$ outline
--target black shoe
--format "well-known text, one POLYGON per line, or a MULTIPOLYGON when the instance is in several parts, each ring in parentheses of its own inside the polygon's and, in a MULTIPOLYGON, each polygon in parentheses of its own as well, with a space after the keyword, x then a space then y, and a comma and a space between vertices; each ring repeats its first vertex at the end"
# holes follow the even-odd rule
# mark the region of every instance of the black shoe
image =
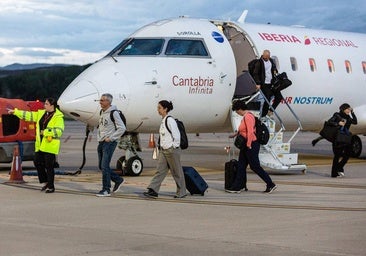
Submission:
POLYGON ((54 190, 56 189, 52 188, 53 189, 47 188, 45 192, 46 193, 53 193, 56 191, 54 190))
POLYGON ((245 187, 240 190, 242 191, 248 191, 248 189, 249 188, 245 187))
POLYGON ((319 140, 318 139, 314 139, 313 141, 312 139, 312 146, 315 146, 316 144, 319 140))
POLYGON ((175 195, 174 198, 184 198, 188 195, 186 194, 182 196, 175 195))
POLYGON ((277 187, 274 183, 272 185, 268 186, 267 187, 265 191, 264 192, 264 193, 268 193, 269 194, 273 192, 277 187))
POLYGON ((117 190, 119 190, 121 186, 124 181, 122 177, 122 180, 120 182, 116 182, 113 188, 112 192, 115 193, 119 191, 117 190))
POLYGON ((144 192, 143 193, 144 196, 151 198, 156 198, 158 197, 158 193, 153 190, 154 189, 148 188, 148 191, 144 192))
POLYGON ((48 187, 48 184, 44 185, 41 189, 41 191, 45 191, 48 187))

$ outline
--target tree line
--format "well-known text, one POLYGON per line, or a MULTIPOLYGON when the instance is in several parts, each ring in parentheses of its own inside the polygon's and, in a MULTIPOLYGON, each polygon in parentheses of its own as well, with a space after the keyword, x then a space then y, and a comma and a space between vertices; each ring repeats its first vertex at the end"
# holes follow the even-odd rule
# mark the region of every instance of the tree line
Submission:
POLYGON ((61 66, 42 68, 22 71, 0 77, 0 97, 9 98, 17 98, 29 101, 38 99, 42 101, 46 98, 51 97, 58 99, 61 94, 70 83, 83 71, 91 65, 89 63, 88 65, 80 66, 75 65, 73 66, 59 67, 61 66))

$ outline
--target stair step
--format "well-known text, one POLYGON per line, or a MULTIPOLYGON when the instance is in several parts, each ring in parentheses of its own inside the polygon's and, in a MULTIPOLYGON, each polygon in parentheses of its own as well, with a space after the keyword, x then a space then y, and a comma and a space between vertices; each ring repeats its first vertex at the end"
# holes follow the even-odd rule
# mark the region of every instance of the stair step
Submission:
POLYGON ((291 145, 290 143, 276 143, 278 144, 273 144, 269 145, 273 151, 277 154, 288 154, 290 153, 291 145))
POLYGON ((282 143, 283 141, 283 132, 276 133, 274 132, 270 132, 270 138, 269 140, 271 143, 272 144, 282 143), (272 142, 272 140, 275 136, 275 138, 272 142))
POLYGON ((275 127, 276 123, 273 119, 267 118, 264 122, 268 128, 269 132, 271 133, 275 133, 275 127))
POLYGON ((278 154, 277 156, 281 161, 283 163, 286 165, 290 165, 297 164, 298 162, 298 153, 291 153, 287 154, 278 154))

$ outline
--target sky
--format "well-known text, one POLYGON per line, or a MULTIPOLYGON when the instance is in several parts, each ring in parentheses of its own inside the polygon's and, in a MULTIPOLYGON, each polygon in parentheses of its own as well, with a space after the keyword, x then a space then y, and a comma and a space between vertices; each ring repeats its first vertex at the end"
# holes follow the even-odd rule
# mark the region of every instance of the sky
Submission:
POLYGON ((127 37, 140 27, 157 20, 185 15, 194 18, 237 20, 246 8, 249 12, 245 22, 264 24, 268 23, 287 26, 300 25, 308 28, 336 30, 352 32, 366 33, 366 0, 360 0, 230 0, 186 0, 182 1, 174 0, 0 0, 0 67, 16 63, 28 64, 33 63, 56 63, 84 65, 95 61, 101 58, 127 37))

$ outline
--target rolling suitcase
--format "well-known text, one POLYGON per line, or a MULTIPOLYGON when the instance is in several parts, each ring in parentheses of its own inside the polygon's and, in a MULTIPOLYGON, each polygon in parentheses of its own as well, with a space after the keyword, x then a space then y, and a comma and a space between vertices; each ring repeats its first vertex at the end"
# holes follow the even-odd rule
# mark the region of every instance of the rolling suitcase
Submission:
POLYGON ((235 179, 237 171, 238 163, 238 162, 236 159, 232 159, 225 163, 225 189, 230 189, 235 179))
MULTIPOLYGON (((238 160, 235 159, 234 149, 232 150, 233 156, 233 158, 231 158, 231 147, 228 147, 228 153, 229 161, 225 163, 225 176, 224 189, 227 190, 233 189, 232 186, 235 180, 237 174, 238 166, 238 160)), ((248 190, 247 187, 246 182, 247 184, 246 175, 244 179, 240 188, 241 189, 246 191, 248 190)))
POLYGON ((208 185, 204 179, 202 177, 193 167, 185 167, 184 165, 183 169, 185 180, 187 190, 189 191, 191 195, 196 194, 200 194, 203 196, 208 187, 208 185))

